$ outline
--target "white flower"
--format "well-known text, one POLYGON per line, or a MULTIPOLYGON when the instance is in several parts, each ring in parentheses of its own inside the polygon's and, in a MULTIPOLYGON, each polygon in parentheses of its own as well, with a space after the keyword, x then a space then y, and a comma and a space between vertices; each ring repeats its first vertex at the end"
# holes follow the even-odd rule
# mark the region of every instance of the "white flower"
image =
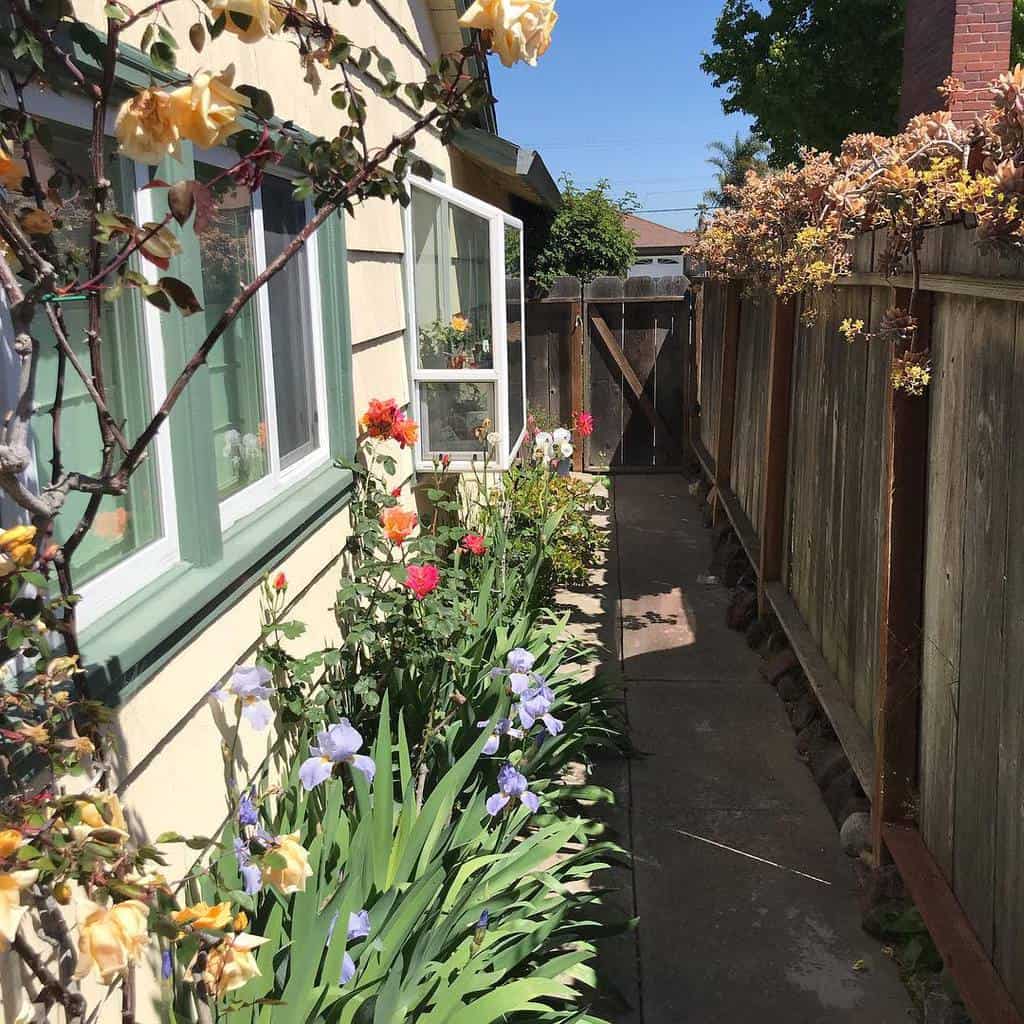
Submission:
POLYGON ((492 432, 487 435, 487 442, 490 448, 497 448, 500 442, 500 434, 496 432, 492 432))
POLYGON ((571 458, 574 452, 574 446, 568 441, 563 441, 559 446, 559 451, 562 458, 566 459, 571 458))
POLYGON ((557 444, 562 444, 571 442, 571 431, 564 427, 560 427, 553 432, 552 439, 557 444))
POLYGON ((539 432, 535 435, 534 442, 536 447, 544 446, 545 448, 550 447, 553 441, 553 437, 551 433, 547 432, 539 432))

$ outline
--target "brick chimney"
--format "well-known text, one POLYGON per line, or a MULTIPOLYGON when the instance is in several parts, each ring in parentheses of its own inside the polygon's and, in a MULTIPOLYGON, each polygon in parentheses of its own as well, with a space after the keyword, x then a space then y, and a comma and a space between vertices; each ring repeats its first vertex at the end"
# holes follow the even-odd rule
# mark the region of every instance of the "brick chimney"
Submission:
POLYGON ((907 0, 903 78, 900 113, 901 125, 916 114, 939 109, 943 103, 938 88, 947 76, 953 75, 964 83, 965 88, 953 108, 954 117, 961 122, 970 122, 976 112, 983 111, 989 107, 988 83, 1009 68, 1013 0, 907 0))

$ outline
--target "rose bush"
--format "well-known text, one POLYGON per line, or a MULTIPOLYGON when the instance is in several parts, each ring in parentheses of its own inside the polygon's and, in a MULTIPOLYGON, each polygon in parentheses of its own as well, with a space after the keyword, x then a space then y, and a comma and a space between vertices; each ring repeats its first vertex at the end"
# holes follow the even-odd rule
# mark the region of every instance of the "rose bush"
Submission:
MULTIPOLYGON (((328 742, 313 753, 312 738, 357 691, 358 657, 345 665, 338 648, 298 662, 286 655, 283 643, 302 628, 283 619, 288 581, 266 579, 261 664, 240 665, 215 690, 220 709, 236 723, 225 743, 225 776, 237 822, 231 841, 169 832, 150 842, 127 821, 114 794, 107 729, 111 712, 85 694, 76 614, 74 554, 95 526, 116 537, 125 520, 100 509, 103 500, 122 497, 176 403, 235 319, 328 218, 371 197, 407 201, 406 173, 430 171, 413 153, 417 135, 432 126, 444 141, 487 96, 486 86, 466 69, 483 58, 480 38, 432 63, 421 82, 399 83, 392 64, 375 48, 355 44, 315 6, 289 0, 209 0, 187 35, 195 51, 222 30, 253 46, 269 35, 288 33, 308 84, 320 81, 317 67, 337 74, 335 104, 341 124, 329 137, 307 138, 273 117, 273 98, 255 86, 234 81, 232 69, 202 71, 170 86, 151 84, 122 99, 123 32, 139 24, 142 49, 161 77, 173 70, 176 45, 164 8, 175 0, 132 7, 121 0, 106 4, 98 33, 71 3, 43 4, 14 0, 0 33, 14 102, 0 113, 0 284, 10 319, 17 392, 0 429, 0 488, 29 521, 0 528, 0 765, 6 775, 0 805, 0 942, 5 950, 5 1014, 22 1021, 53 1011, 74 1024, 96 1019, 103 1002, 91 1005, 80 980, 96 978, 120 998, 123 1023, 136 1019, 134 975, 159 943, 164 981, 175 990, 175 1018, 210 1020, 239 989, 277 982, 263 948, 278 956, 284 907, 310 909, 308 894, 331 900, 336 874, 326 881, 323 836, 301 815, 274 812, 282 826, 268 831, 263 807, 318 807, 297 779, 304 758, 330 762, 324 784, 363 755, 328 742), (202 311, 188 283, 164 274, 182 248, 181 233, 196 245, 221 201, 238 185, 257 188, 266 169, 287 158, 299 168, 294 196, 312 201, 315 213, 278 257, 233 296, 145 422, 128 424, 114 415, 102 363, 112 344, 104 309, 134 294, 172 319, 202 311), (103 140, 110 116, 120 153, 150 165, 178 156, 182 140, 203 147, 234 145, 237 155, 210 180, 151 181, 167 201, 163 219, 141 224, 117 206, 109 151, 91 145, 87 172, 73 172, 52 154, 49 126, 27 112, 26 91, 39 88, 67 95, 91 113, 92 138, 103 140), (83 466, 72 465, 59 440, 65 369, 79 377, 98 417, 99 444, 83 466), (414 112, 407 128, 372 149, 366 143, 366 101, 352 80, 372 67, 389 99, 402 90, 414 112), (275 778, 270 805, 265 789, 242 794, 234 788, 239 728, 269 732, 275 778), (48 407, 53 461, 38 487, 28 482, 34 421, 48 407), (53 395, 38 395, 39 324, 45 321, 55 338, 61 367, 53 395), (206 853, 193 875, 170 881, 162 848, 179 842, 206 853), (210 851, 231 856, 235 874, 225 899, 204 901, 190 890, 220 886, 223 877, 210 851), (78 203, 85 245, 57 246, 66 208, 78 203), (78 301, 89 325, 84 339, 70 335, 60 303, 78 301), (82 495, 81 513, 55 541, 55 522, 71 495, 82 495), (27 980, 18 1005, 6 986, 10 973, 27 980), (246 915, 267 909, 251 932, 246 915), (40 180, 40 166, 61 169, 40 180)), ((450 600, 469 577, 457 567, 437 569, 426 541, 416 560, 388 570, 401 611, 447 660, 458 658, 438 644, 455 635, 465 604, 450 600), (416 567, 414 593, 402 585, 416 567)), ((431 787, 427 769, 443 763, 427 747, 451 739, 436 696, 411 717, 431 724, 417 751, 419 795, 431 787)), ((554 18, 550 5, 511 24, 520 57, 531 62, 547 47, 554 18)), ((373 421, 403 448, 416 442, 417 426, 390 404, 373 421)), ((354 566, 378 544, 382 503, 376 505, 371 538, 365 530, 352 551, 354 566)), ((347 815, 353 808, 351 780, 331 788, 331 807, 347 815)), ((339 827, 326 841, 334 867, 351 853, 339 827)), ((316 990, 307 973, 317 961, 301 959, 301 1005, 316 990)), ((385 713, 371 731, 377 745, 395 722, 385 713)), ((366 649, 369 634, 357 632, 351 650, 366 649)), ((417 676, 415 692, 431 693, 428 680, 417 676)), ((391 627, 395 655, 404 623, 391 627)), ((360 713, 370 717, 370 701, 357 698, 360 713)), ((367 933, 352 928, 338 933, 354 939, 367 933)), ((256 990, 247 1006, 262 1007, 256 990)))

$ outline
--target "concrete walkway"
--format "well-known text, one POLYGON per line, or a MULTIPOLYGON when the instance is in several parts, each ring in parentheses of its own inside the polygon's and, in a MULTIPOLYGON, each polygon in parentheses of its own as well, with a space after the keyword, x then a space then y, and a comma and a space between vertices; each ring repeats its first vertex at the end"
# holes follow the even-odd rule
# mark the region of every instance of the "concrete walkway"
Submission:
POLYGON ((861 929, 854 874, 811 775, 795 752, 793 733, 775 691, 758 678, 759 658, 724 623, 729 591, 707 579, 711 537, 681 475, 617 476, 614 482, 614 541, 598 599, 577 598, 589 628, 608 650, 608 669, 621 671, 633 742, 645 754, 628 763, 604 764, 599 773, 619 794, 618 839, 632 849, 635 869, 618 874, 624 910, 639 917, 639 930, 604 945, 601 972, 617 993, 600 1011, 617 1024, 825 1024, 903 1024, 915 1018, 894 965, 861 929))

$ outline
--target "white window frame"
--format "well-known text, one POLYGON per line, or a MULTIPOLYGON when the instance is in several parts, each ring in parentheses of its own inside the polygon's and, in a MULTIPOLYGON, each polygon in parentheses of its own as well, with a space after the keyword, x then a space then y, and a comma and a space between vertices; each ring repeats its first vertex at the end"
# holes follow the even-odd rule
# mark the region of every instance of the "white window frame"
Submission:
MULTIPOLYGON (((318 239, 315 232, 307 241, 304 248, 309 270, 311 320, 318 441, 317 447, 289 466, 282 470, 278 436, 269 295, 267 287, 261 288, 251 301, 256 302, 260 361, 263 387, 262 393, 267 431, 268 473, 220 502, 221 527, 224 532, 330 462, 328 405, 322 316, 316 314, 323 307, 320 286, 318 239)), ((256 274, 261 273, 267 263, 263 223, 262 188, 253 191, 250 212, 256 274)), ((196 148, 195 162, 225 168, 237 163, 237 155, 223 148, 206 150, 196 148)), ((307 219, 314 215, 312 204, 307 200, 305 204, 307 219)), ((278 170, 273 176, 286 180, 293 177, 278 170)))
MULTIPOLYGON (((125 597, 153 581, 180 561, 180 551, 170 435, 168 430, 159 431, 154 441, 162 535, 81 586, 77 615, 79 626, 85 628, 115 608, 125 597)), ((32 115, 75 128, 89 130, 92 116, 91 105, 82 97, 58 94, 36 88, 25 90, 26 110, 32 115)), ((153 330, 154 322, 159 328, 159 313, 150 303, 142 303, 143 310, 141 328, 149 372, 149 399, 152 411, 158 409, 166 394, 166 370, 162 338, 158 330, 153 330)), ((151 219, 151 193, 138 188, 140 172, 146 172, 142 165, 134 164, 136 188, 133 195, 136 218, 141 221, 151 219)), ((16 105, 8 76, 3 74, 1 103, 4 107, 16 105)), ((112 134, 114 115, 109 113, 106 125, 107 134, 112 134)))
MULTIPOLYGON (((403 265, 406 297, 406 327, 414 419, 420 419, 422 385, 432 383, 488 383, 494 386, 495 424, 501 440, 493 463, 498 470, 508 468, 525 435, 526 407, 526 347, 525 284, 522 271, 525 230, 522 221, 479 199, 443 183, 410 176, 405 183, 409 189, 417 189, 478 216, 488 222, 489 232, 492 369, 457 370, 421 368, 417 324, 415 284, 415 250, 411 202, 403 211, 405 246, 403 265), (514 444, 510 444, 507 338, 507 316, 504 231, 507 225, 520 231, 520 295, 523 332, 523 412, 524 430, 514 444)), ((415 449, 415 468, 422 473, 434 468, 434 457, 424 449, 425 431, 421 430, 415 449)), ((480 466, 483 457, 460 458, 453 455, 449 469, 456 471, 468 471, 480 466)), ((444 230, 451 230, 446 220, 444 230)))

